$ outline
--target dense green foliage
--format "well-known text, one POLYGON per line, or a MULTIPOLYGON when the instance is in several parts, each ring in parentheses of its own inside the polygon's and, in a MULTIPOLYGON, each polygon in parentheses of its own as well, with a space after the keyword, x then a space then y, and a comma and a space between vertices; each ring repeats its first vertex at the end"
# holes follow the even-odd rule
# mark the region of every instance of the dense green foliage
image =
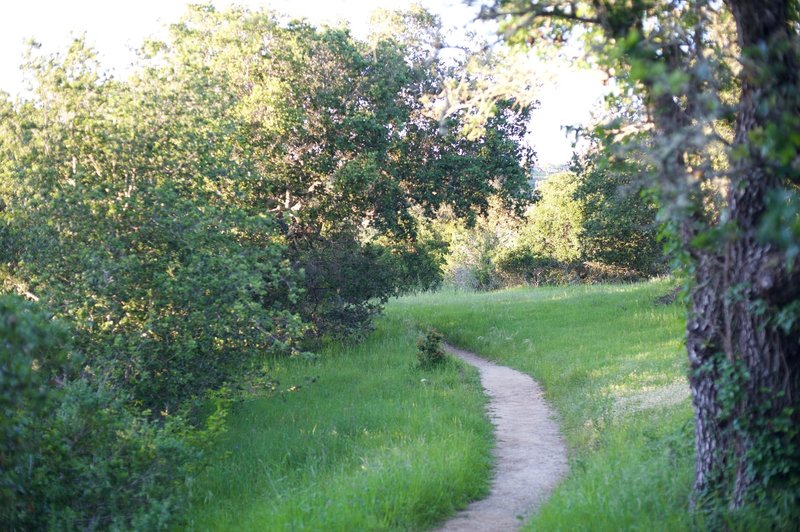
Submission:
POLYGON ((196 437, 187 440, 187 426, 178 418, 171 418, 164 423, 156 423, 131 413, 125 401, 109 387, 84 375, 77 378, 80 360, 69 348, 68 331, 63 325, 53 321, 34 305, 12 296, 1 296, 0 301, 0 444, 0 524, 8 530, 141 529, 159 529, 172 522, 184 501, 183 483, 198 459, 196 437))
POLYGON ((3 123, 0 149, 6 162, 0 181, 5 208, 2 213, 5 284, 10 289, 36 295, 46 307, 75 326, 77 348, 84 356, 91 372, 132 393, 142 407, 169 411, 188 399, 219 386, 251 357, 268 350, 282 349, 298 332, 297 320, 286 309, 297 288, 277 237, 276 223, 228 198, 242 195, 240 175, 249 169, 230 162, 232 145, 224 130, 230 123, 218 123, 198 95, 181 90, 165 95, 144 82, 128 86, 101 80, 92 65, 92 55, 78 41, 61 62, 39 58, 31 66, 39 82, 36 99, 20 103, 3 123), (273 290, 287 284, 290 290, 273 290))
POLYGON ((658 208, 653 193, 645 188, 648 170, 633 160, 619 160, 606 158, 604 152, 596 149, 574 161, 573 168, 580 178, 575 193, 576 199, 582 203, 584 215, 578 240, 583 259, 632 270, 645 275, 652 275, 666 272, 663 246, 658 239, 659 225, 657 221, 658 208))
POLYGON ((538 188, 541 198, 533 208, 527 223, 520 232, 518 246, 526 248, 532 255, 540 257, 549 257, 561 262, 569 262, 577 260, 582 256, 579 239, 582 230, 584 214, 584 206, 575 198, 579 180, 573 173, 558 173, 548 177, 538 188))
POLYGON ((487 214, 476 219, 475 223, 470 226, 462 224, 449 213, 443 211, 431 224, 431 231, 448 244, 442 267, 447 284, 473 290, 489 290, 499 288, 503 282, 499 275, 495 262, 499 251, 515 243, 521 221, 518 217, 509 215, 492 205, 487 214))
MULTIPOLYGON (((12 528, 161 528, 174 525, 181 499, 201 463, 196 452, 222 428, 228 395, 269 382, 268 361, 283 356, 305 357, 325 339, 363 335, 389 296, 439 283, 442 242, 418 232, 421 219, 446 206, 466 221, 485 211, 492 195, 509 210, 520 209, 531 193, 525 178, 530 155, 521 143, 527 114, 504 108, 482 141, 470 141, 454 134, 437 135, 439 123, 425 116, 419 100, 447 71, 432 43, 441 38, 438 20, 421 10, 392 14, 367 43, 354 39, 346 28, 316 28, 304 22, 282 22, 274 13, 234 8, 220 13, 209 5, 192 7, 164 40, 144 43, 139 63, 125 82, 105 75, 93 51, 78 39, 63 54, 44 56, 33 44, 24 64, 33 88, 25 97, 0 101, 0 283, 3 292, 21 295, 60 320, 67 332, 41 318, 31 318, 33 331, 19 346, 12 329, 3 329, 15 381, 7 391, 8 431, 22 430, 3 455, 3 487, 12 528), (65 357, 82 361, 55 377, 48 372, 65 357), (24 472, 24 461, 38 465, 35 474, 24 472)), ((1 318, 14 320, 16 304, 9 304, 1 318)))
POLYGON ((440 216, 433 226, 450 246, 444 259, 446 278, 452 285, 482 290, 523 284, 534 285, 628 281, 644 278, 666 271, 662 248, 658 240, 657 208, 642 188, 638 166, 617 164, 612 167, 595 151, 581 158, 570 172, 560 172, 546 177, 536 188, 536 202, 521 216, 511 215, 499 209, 492 209, 472 226, 465 226, 446 216, 440 216))
POLYGON ((439 123, 424 116, 419 97, 434 88, 449 69, 437 57, 434 43, 444 40, 437 20, 421 10, 386 15, 387 24, 366 43, 355 41, 345 28, 317 29, 301 21, 282 26, 271 14, 233 10, 220 13, 201 7, 193 9, 182 23, 174 27, 172 41, 151 46, 154 64, 167 63, 170 75, 185 84, 199 73, 229 100, 227 114, 237 123, 240 145, 237 155, 252 162, 261 180, 255 184, 260 212, 270 212, 281 222, 288 256, 295 270, 304 270, 304 294, 296 309, 318 335, 359 332, 387 297, 407 289, 432 287, 440 279, 429 252, 434 244, 418 237, 414 209, 430 214, 443 205, 451 206, 459 217, 469 219, 487 208, 489 195, 498 194, 509 209, 524 203, 529 193, 525 172, 530 157, 521 143, 527 113, 500 112, 482 141, 469 141, 453 133, 439 135, 439 123), (365 283, 364 271, 376 272, 371 281, 365 283))
POLYGON ((29 459, 37 450, 35 435, 36 422, 48 414, 52 406, 52 397, 45 388, 49 379, 58 378, 69 356, 64 346, 66 339, 65 330, 49 323, 46 317, 35 311, 31 305, 11 296, 3 296, 0 300, 0 306, 2 310, 0 356, 0 453, 2 457, 2 477, 0 481, 0 505, 2 509, 2 523, 24 524, 27 493, 41 487, 34 484, 28 465, 29 459))

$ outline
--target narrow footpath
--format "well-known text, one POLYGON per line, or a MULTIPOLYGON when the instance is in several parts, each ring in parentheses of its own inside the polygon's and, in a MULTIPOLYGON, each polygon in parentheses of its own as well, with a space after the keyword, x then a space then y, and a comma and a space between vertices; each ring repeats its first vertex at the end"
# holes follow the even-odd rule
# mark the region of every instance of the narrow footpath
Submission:
POLYGON ((536 512, 568 470, 566 446, 554 417, 554 411, 545 403, 540 386, 529 376, 513 369, 495 364, 466 351, 445 345, 445 350, 477 368, 480 373, 481 382, 490 400, 488 406, 489 417, 495 428, 495 465, 490 493, 487 498, 474 502, 443 525, 439 530, 445 532, 501 532, 517 530, 531 513, 536 512))

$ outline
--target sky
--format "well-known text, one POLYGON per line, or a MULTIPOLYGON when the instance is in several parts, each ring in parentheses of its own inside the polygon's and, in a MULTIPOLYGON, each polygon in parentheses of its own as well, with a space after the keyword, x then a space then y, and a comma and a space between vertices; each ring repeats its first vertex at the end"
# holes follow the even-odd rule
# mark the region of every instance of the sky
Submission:
MULTIPOLYGON (((87 42, 98 50, 102 64, 116 74, 123 75, 133 62, 135 49, 145 38, 158 35, 167 24, 177 21, 185 10, 188 0, 15 0, 4 6, 4 16, 0 18, 0 90, 18 94, 24 87, 22 75, 19 69, 27 40, 32 38, 41 44, 45 52, 64 51, 72 38, 86 33, 87 42)), ((561 127, 565 125, 578 125, 590 121, 590 111, 604 91, 599 73, 559 66, 556 75, 548 75, 537 96, 541 103, 539 109, 534 111, 528 139, 536 151, 540 166, 564 165, 569 159, 573 150, 561 127)), ((370 12, 379 8, 399 9, 411 5, 413 0, 214 0, 214 5, 221 8, 234 4, 254 8, 268 5, 271 9, 295 17, 306 18, 316 24, 335 24, 342 20, 348 21, 355 36, 366 37, 370 12)), ((458 0, 416 0, 441 17, 445 27, 463 27, 474 19, 474 11, 458 0)))

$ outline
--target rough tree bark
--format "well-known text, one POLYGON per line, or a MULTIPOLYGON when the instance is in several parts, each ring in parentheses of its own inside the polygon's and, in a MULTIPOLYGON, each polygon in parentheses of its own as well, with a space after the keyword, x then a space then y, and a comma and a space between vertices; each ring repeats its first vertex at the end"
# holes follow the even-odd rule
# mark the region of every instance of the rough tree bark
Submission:
MULTIPOLYGON (((800 281, 796 271, 788 271, 784 256, 758 237, 759 224, 767 206, 769 193, 783 185, 783 179, 762 156, 761 146, 752 141, 751 132, 781 120, 781 113, 798 112, 793 95, 798 81, 786 0, 724 0, 735 19, 739 44, 745 56, 741 77, 741 88, 734 147, 742 155, 734 158, 729 175, 727 215, 735 230, 728 232, 721 246, 701 250, 692 245, 692 231, 683 231, 682 242, 695 259, 694 276, 686 338, 695 421, 696 463, 692 507, 700 505, 705 496, 727 501, 733 509, 744 505, 754 484, 763 482, 765 473, 753 459, 765 451, 757 446, 768 443, 771 418, 783 415, 784 409, 798 404, 798 339, 781 332, 772 319, 776 310, 796 296, 800 281)), ((671 136, 687 125, 671 96, 648 100, 658 132, 671 136)), ((660 170, 665 179, 684 173, 682 155, 660 170)), ((661 55, 668 63, 669 53, 665 48, 661 55)))
MULTIPOLYGON (((789 2, 785 0, 725 0, 736 21, 739 44, 748 60, 743 61, 741 97, 734 144, 745 148, 746 155, 735 161, 730 175, 729 212, 738 229, 737 236, 725 245, 724 270, 715 274, 724 280, 725 295, 722 310, 725 356, 730 360, 740 360, 748 374, 730 418, 734 442, 726 447, 732 454, 736 475, 730 500, 733 508, 745 504, 752 483, 761 481, 762 472, 751 463, 753 446, 758 445, 754 431, 768 423, 770 418, 795 405, 798 397, 798 364, 800 353, 797 338, 785 335, 775 324, 770 313, 779 307, 797 290, 798 276, 796 271, 787 271, 787 263, 780 253, 758 238, 758 229, 765 210, 769 192, 781 186, 784 179, 762 156, 758 145, 752 142, 751 134, 755 129, 779 122, 783 113, 796 113, 797 66, 788 16, 789 2), (765 304, 768 312, 758 313, 755 309, 765 304), (754 430, 735 430, 735 427, 753 427, 754 430)), ((702 456, 698 451, 698 464, 702 456)))

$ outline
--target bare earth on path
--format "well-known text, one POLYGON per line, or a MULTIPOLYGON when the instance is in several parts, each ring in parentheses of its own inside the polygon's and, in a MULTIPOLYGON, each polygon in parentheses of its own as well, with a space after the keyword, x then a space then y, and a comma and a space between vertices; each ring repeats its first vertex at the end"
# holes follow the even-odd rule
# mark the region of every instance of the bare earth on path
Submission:
POLYGON ((529 376, 507 367, 498 365, 465 351, 446 345, 445 350, 477 368, 484 388, 490 400, 488 407, 489 416, 495 428, 495 465, 490 494, 487 498, 474 502, 443 525, 439 530, 447 532, 488 531, 509 531, 518 529, 529 515, 537 510, 567 472, 567 450, 552 409, 545 403, 540 386, 529 376))

